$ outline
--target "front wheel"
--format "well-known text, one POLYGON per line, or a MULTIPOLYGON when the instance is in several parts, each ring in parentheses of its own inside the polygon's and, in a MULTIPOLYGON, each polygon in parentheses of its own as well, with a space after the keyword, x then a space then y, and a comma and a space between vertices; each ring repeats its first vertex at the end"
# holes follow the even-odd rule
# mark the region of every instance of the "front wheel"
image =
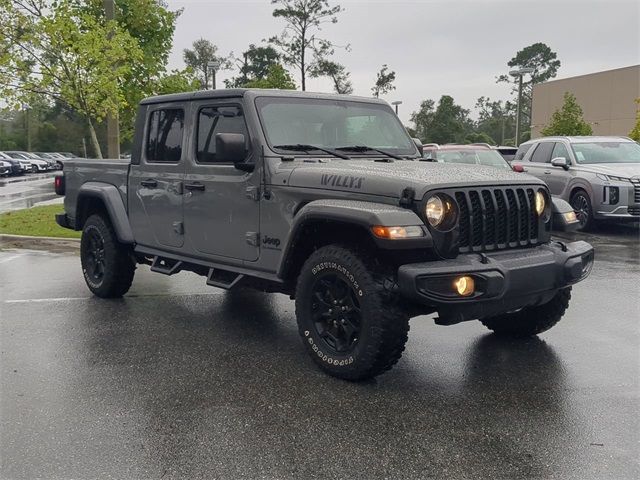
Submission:
POLYGON ((521 338, 534 336, 548 330, 559 322, 568 307, 571 296, 571 286, 558 291, 552 299, 547 303, 541 305, 523 308, 516 312, 503 314, 481 319, 481 323, 498 335, 521 338))
POLYGON ((89 217, 85 223, 82 233, 80 251, 82 268, 86 284, 93 294, 99 297, 106 298, 120 297, 128 291, 132 283, 136 265, 131 255, 130 248, 120 243, 110 222, 101 215, 96 214, 89 217))
POLYGON ((590 229, 594 226, 594 222, 592 204, 589 195, 583 190, 578 190, 570 197, 570 204, 575 211, 578 220, 580 224, 578 230, 585 231, 590 229))
POLYGON ((371 378, 388 370, 400 359, 406 342, 409 328, 409 316, 398 304, 394 294, 390 292, 387 279, 368 268, 360 257, 349 249, 334 244, 316 250, 304 264, 298 278, 296 290, 296 315, 300 334, 307 351, 321 369, 335 377, 355 381, 371 378))

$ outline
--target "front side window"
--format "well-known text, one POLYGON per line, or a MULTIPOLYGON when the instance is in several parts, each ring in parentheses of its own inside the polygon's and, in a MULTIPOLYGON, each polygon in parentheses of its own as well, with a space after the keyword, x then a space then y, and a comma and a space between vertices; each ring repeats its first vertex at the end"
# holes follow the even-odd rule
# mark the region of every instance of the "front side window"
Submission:
POLYGON ((534 144, 524 144, 519 147, 515 155, 514 160, 523 160, 526 154, 530 149, 533 145, 534 144))
POLYGON ((181 109, 163 109, 153 111, 149 118, 149 122, 146 152, 146 159, 151 162, 156 162, 179 163, 182 153, 182 148, 184 124, 184 111, 181 109))
POLYGON ((557 142, 554 147, 552 155, 552 159, 554 158, 561 157, 565 158, 568 162, 570 159, 569 153, 566 147, 563 143, 557 142))
POLYGON ((216 135, 220 133, 231 133, 244 135, 245 141, 245 145, 248 145, 248 133, 242 109, 238 106, 223 106, 213 107, 214 106, 201 108, 198 115, 197 144, 196 156, 198 163, 213 163, 217 162, 216 155, 216 135))
POLYGON ((256 99, 256 104, 263 129, 269 143, 275 150, 287 150, 282 146, 307 145, 330 149, 336 149, 360 146, 381 149, 397 155, 416 155, 416 147, 391 108, 382 104, 333 99, 261 97, 256 99))
POLYGON ((640 145, 634 142, 628 141, 626 142, 613 141, 609 142, 595 142, 575 143, 571 144, 577 163, 582 164, 615 163, 640 163, 640 145))

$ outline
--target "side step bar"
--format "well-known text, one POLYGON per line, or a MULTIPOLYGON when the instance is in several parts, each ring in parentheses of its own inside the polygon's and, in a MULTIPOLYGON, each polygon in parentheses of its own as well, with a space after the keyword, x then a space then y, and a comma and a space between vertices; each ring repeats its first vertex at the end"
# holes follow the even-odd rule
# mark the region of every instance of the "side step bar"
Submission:
POLYGON ((218 269, 211 268, 209 271, 206 284, 212 286, 224 289, 229 290, 238 284, 245 276, 241 274, 236 273, 218 269))
POLYGON ((158 256, 154 256, 150 269, 154 272, 161 273, 167 275, 172 275, 179 272, 182 267, 182 261, 163 258, 158 256))
MULTIPOLYGON (((238 284, 246 275, 217 268, 209 268, 206 284, 212 286, 229 290, 238 284)), ((183 262, 180 260, 171 259, 159 256, 154 256, 150 269, 155 272, 170 276, 179 272, 183 269, 183 262)))

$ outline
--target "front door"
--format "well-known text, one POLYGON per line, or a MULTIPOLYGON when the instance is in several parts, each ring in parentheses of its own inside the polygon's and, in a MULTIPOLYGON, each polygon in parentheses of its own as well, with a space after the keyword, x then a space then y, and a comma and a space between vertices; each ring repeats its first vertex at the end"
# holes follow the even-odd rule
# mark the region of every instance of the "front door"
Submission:
POLYGON ((193 105, 195 122, 193 143, 195 148, 191 151, 184 184, 184 217, 185 235, 190 246, 195 252, 207 257, 226 257, 232 259, 251 261, 257 260, 259 255, 259 199, 257 195, 260 179, 258 171, 249 173, 236 169, 233 164, 223 163, 216 159, 215 142, 217 133, 235 133, 244 135, 248 156, 257 155, 250 148, 249 136, 241 103, 227 102, 205 102, 193 105))
POLYGON ((183 225, 183 204, 182 185, 184 174, 184 161, 183 156, 185 108, 180 104, 172 104, 168 106, 160 106, 148 109, 142 154, 139 165, 131 165, 128 185, 129 213, 136 243, 143 245, 158 248, 165 247, 180 247, 184 244, 183 225))
MULTIPOLYGON (((571 175, 568 170, 566 170, 562 167, 550 165, 548 169, 551 173, 547 175, 547 179, 546 181, 552 195, 562 196, 568 185, 571 175)), ((562 142, 556 142, 550 159, 561 157, 564 158, 571 164, 571 158, 567 148, 562 142)))

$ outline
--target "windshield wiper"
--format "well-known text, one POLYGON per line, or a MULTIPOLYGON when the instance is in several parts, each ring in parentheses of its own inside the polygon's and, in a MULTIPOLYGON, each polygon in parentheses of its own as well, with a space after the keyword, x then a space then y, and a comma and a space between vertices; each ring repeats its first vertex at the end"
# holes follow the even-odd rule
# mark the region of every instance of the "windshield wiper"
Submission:
POLYGON ((316 150, 324 152, 339 158, 348 160, 352 158, 346 155, 331 149, 326 148, 308 144, 285 144, 283 145, 275 145, 272 147, 279 149, 295 151, 302 151, 307 152, 310 150, 316 150))
POLYGON ((341 150, 357 152, 375 151, 389 157, 400 160, 403 160, 404 158, 389 152, 380 149, 367 146, 363 145, 355 145, 353 146, 337 147, 336 150, 341 150))

